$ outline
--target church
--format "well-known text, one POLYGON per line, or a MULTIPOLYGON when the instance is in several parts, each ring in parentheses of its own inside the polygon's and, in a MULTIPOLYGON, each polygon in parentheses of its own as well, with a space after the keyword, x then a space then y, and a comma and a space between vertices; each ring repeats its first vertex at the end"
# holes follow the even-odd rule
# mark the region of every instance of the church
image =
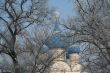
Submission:
POLYGON ((52 63, 49 68, 49 73, 85 73, 87 72, 82 72, 83 67, 81 66, 83 65, 79 64, 80 57, 79 52, 80 54, 80 47, 79 49, 77 45, 77 47, 75 46, 71 46, 70 43, 67 43, 67 38, 63 36, 65 36, 62 32, 62 31, 59 26, 60 23, 59 18, 59 13, 57 11, 53 11, 53 15, 52 13, 54 20, 53 19, 54 26, 53 33, 51 37, 50 38, 46 40, 45 45, 46 45, 48 46, 50 50, 49 51, 53 54, 52 58, 52 60, 53 58, 52 63))

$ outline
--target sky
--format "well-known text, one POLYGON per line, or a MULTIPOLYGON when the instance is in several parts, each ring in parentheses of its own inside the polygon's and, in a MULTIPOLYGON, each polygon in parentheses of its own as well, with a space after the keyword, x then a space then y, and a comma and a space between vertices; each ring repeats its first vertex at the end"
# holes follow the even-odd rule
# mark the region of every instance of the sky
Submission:
POLYGON ((49 0, 48 5, 50 10, 53 6, 54 7, 57 8, 60 13, 60 17, 63 19, 67 19, 68 17, 75 16, 76 15, 75 10, 75 8, 73 4, 73 0, 49 0))

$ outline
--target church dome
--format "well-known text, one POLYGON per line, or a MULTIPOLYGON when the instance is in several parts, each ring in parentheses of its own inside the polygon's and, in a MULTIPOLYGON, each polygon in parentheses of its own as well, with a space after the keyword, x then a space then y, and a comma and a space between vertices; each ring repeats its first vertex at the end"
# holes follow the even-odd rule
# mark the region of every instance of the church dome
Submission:
POLYGON ((47 39, 45 44, 51 49, 52 48, 67 48, 67 43, 65 42, 66 40, 66 38, 62 37, 59 35, 54 35, 52 36, 48 39, 47 39))
POLYGON ((66 54, 66 58, 69 59, 69 54, 80 53, 80 48, 78 47, 76 47, 72 45, 72 46, 69 47, 66 54))
POLYGON ((71 47, 69 48, 68 49, 68 54, 76 53, 80 53, 80 48, 78 47, 71 47))
MULTIPOLYGON (((62 31, 64 30, 60 29, 63 27, 60 28, 60 23, 58 18, 55 18, 52 25, 54 26, 52 33, 52 37, 51 35, 47 40, 46 38, 45 43, 50 49, 53 48, 67 48, 68 44, 67 42, 67 38, 65 36, 62 31)), ((55 13, 57 15, 58 12, 55 11, 54 15, 55 13)), ((53 18, 54 18, 54 17, 53 16, 53 18)))

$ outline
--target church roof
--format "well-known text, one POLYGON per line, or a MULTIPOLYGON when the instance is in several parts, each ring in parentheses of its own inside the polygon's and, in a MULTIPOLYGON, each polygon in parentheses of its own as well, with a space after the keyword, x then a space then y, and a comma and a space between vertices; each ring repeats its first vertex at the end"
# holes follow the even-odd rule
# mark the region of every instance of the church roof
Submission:
POLYGON ((69 48, 68 49, 68 54, 76 53, 80 53, 80 48, 78 47, 71 47, 69 48))
POLYGON ((61 35, 54 35, 52 36, 48 39, 47 39, 45 44, 51 49, 52 48, 67 48, 67 46, 68 46, 66 42, 66 38, 64 37, 59 36, 61 35))
POLYGON ((59 19, 56 19, 53 23, 53 27, 54 25, 52 36, 50 36, 47 40, 46 38, 45 43, 50 49, 53 48, 67 48, 69 44, 68 42, 67 44, 67 38, 63 36, 65 35, 63 33, 59 26, 60 24, 59 19))
POLYGON ((80 53, 80 48, 78 47, 70 46, 67 51, 66 56, 67 59, 69 59, 69 54, 80 53))

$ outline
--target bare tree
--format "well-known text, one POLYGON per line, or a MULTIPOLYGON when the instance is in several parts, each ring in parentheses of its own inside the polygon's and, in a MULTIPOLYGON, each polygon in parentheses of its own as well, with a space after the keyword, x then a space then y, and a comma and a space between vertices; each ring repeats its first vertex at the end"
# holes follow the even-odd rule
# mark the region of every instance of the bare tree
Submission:
MULTIPOLYGON (((27 52, 28 56, 30 54, 33 56, 31 57, 26 57, 28 62, 24 61, 26 65, 25 66, 24 68, 29 67, 29 69, 25 69, 27 70, 24 72, 38 73, 36 72, 41 73, 48 73, 49 67, 53 59, 52 60, 52 55, 49 54, 49 50, 48 46, 45 45, 45 41, 48 37, 49 38, 50 35, 48 34, 50 34, 48 29, 49 29, 46 24, 46 26, 42 25, 44 26, 40 25, 37 25, 39 26, 35 26, 33 29, 34 29, 32 33, 31 31, 31 34, 29 33, 23 37, 25 37, 24 44, 24 48, 26 48, 20 51, 24 51, 19 53, 23 53, 26 54, 27 52), (30 63, 29 58, 31 58, 31 62, 30 63)), ((22 56, 23 58, 23 55, 22 56)))
POLYGON ((20 48, 15 47, 16 43, 17 43, 16 41, 18 40, 18 36, 21 34, 25 34, 23 33, 25 29, 31 25, 36 23, 37 24, 39 17, 39 13, 40 13, 39 11, 40 7, 38 7, 39 5, 39 1, 41 0, 1 0, 0 3, 0 23, 1 21, 0 26, 0 53, 4 53, 9 55, 12 59, 14 64, 15 72, 16 73, 21 73, 20 70, 20 68, 18 62, 17 56, 17 52, 16 50, 20 48), (37 8, 36 6, 37 5, 37 8))
MULTIPOLYGON (((93 62, 92 64, 93 61, 95 65, 95 66, 100 66, 100 69, 99 70, 103 70, 100 72, 104 72, 107 73, 107 71, 109 71, 108 65, 110 64, 110 39, 109 41, 110 35, 109 31, 110 27, 109 23, 110 15, 109 17, 110 10, 109 5, 110 7, 110 1, 108 0, 94 0, 96 1, 90 0, 76 0, 77 11, 79 15, 78 14, 77 18, 71 19, 69 19, 69 23, 67 25, 63 25, 68 29, 69 29, 73 31, 75 31, 75 33, 70 37, 74 38, 73 40, 73 44, 78 43, 88 42, 89 43, 93 46, 93 45, 95 46, 95 50, 94 52, 98 53, 98 55, 99 58, 95 59, 97 60, 92 60, 90 67, 91 65, 92 67, 93 62), (99 61, 103 61, 103 63, 101 62, 99 61), (96 62, 98 63, 95 64, 95 62, 96 62)), ((96 71, 94 72, 98 72, 98 70, 94 70, 96 69, 94 68, 91 69, 96 71)), ((91 52, 93 51, 92 49, 91 52)), ((94 73, 93 71, 92 73, 94 73)), ((90 49, 89 50, 90 52, 90 49)), ((97 67, 96 68, 97 69, 97 67)))

